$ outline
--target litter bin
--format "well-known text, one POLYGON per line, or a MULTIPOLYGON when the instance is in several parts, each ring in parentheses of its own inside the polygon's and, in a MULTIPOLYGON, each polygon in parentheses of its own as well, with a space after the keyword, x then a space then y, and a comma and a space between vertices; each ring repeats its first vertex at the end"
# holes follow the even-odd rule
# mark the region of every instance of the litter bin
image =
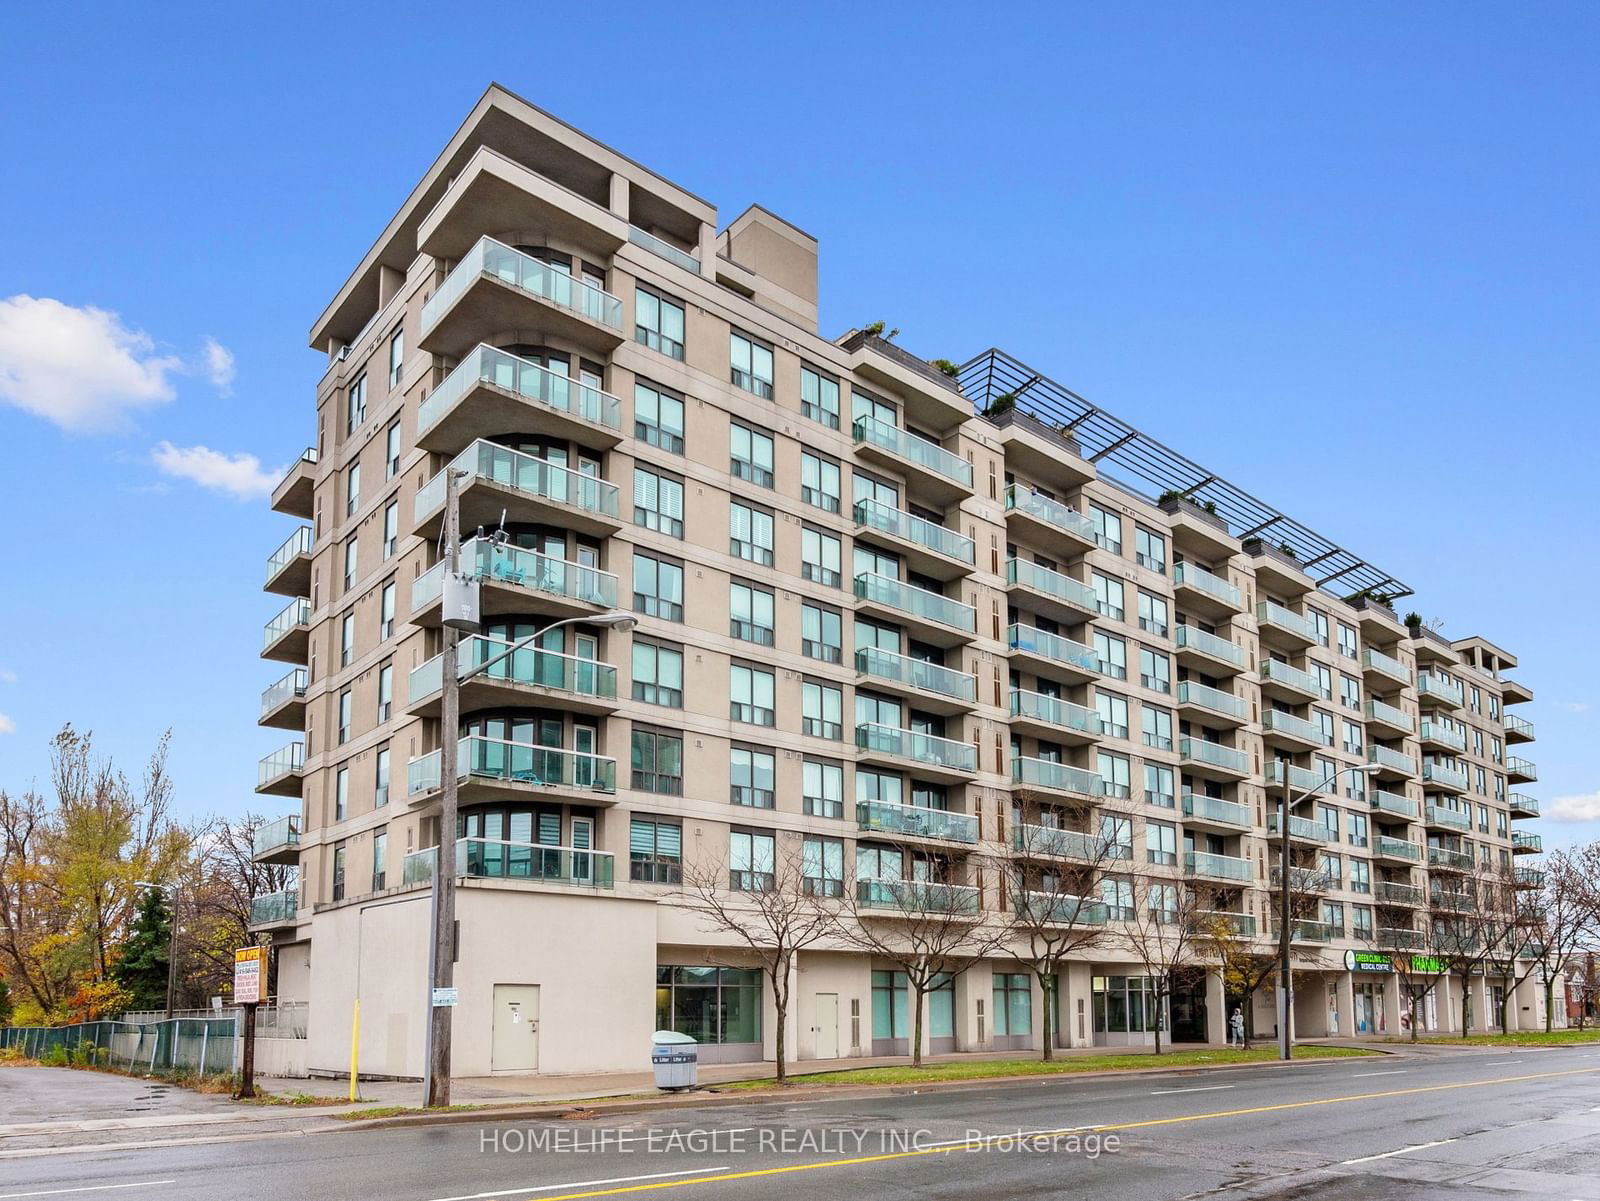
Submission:
POLYGON ((651 1057, 657 1087, 665 1092, 697 1087, 698 1051, 696 1039, 674 1031, 660 1030, 654 1033, 651 1057))

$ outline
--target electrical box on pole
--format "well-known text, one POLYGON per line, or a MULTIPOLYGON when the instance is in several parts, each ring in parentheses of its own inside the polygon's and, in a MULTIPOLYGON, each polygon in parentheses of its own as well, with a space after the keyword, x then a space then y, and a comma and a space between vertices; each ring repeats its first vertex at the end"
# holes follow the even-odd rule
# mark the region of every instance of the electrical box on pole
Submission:
POLYGON ((443 625, 468 633, 481 632, 480 582, 475 576, 446 570, 443 579, 442 608, 443 625))

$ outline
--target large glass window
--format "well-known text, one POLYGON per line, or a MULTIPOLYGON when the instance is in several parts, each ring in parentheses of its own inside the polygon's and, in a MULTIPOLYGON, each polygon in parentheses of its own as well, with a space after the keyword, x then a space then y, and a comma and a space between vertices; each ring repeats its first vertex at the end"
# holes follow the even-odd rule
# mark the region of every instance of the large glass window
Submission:
POLYGON ((347 386, 347 417, 346 434, 352 433, 365 419, 367 404, 367 376, 363 372, 347 386))
POLYGON ((680 303, 652 290, 638 285, 636 293, 636 341, 677 360, 684 359, 685 311, 680 303))
POLYGON ((773 352, 770 348, 738 332, 730 332, 731 379, 733 384, 766 399, 771 399, 773 395, 773 352))
POLYGON ((844 872, 843 868, 844 846, 842 839, 809 835, 804 838, 802 846, 802 887, 807 895, 831 897, 843 896, 844 872))
POLYGON ((1157 1016, 1156 989, 1149 977, 1135 976, 1096 976, 1091 979, 1095 1033, 1139 1033, 1155 1030, 1157 1016))
POLYGON ((348 591, 354 587, 358 574, 358 538, 352 535, 344 545, 344 589, 348 591))
POLYGON ((732 720, 766 726, 775 725, 775 677, 772 671, 734 662, 730 667, 730 716, 732 720))
POLYGON ((401 424, 397 419, 388 428, 386 432, 385 479, 393 478, 399 471, 401 455, 401 424))
POLYGON ((391 390, 399 386, 403 374, 404 354, 404 340, 403 327, 398 327, 392 332, 389 342, 389 386, 391 390))
POLYGON ((676 454, 684 453, 684 403, 682 399, 643 382, 636 382, 635 389, 634 434, 638 439, 676 454))
POLYGON ((1146 705, 1141 707, 1142 739, 1145 746, 1155 749, 1169 751, 1173 749, 1173 734, 1172 715, 1170 711, 1146 705))
POLYGON ((375 756, 374 799, 374 807, 381 807, 387 804, 389 800, 391 750, 387 745, 378 749, 375 756))
POLYGON ((730 888, 737 891, 768 891, 774 887, 775 859, 775 841, 772 833, 734 828, 729 833, 730 888))
POLYGON ((801 572, 804 579, 830 587, 839 587, 842 579, 842 551, 840 538, 809 527, 803 527, 801 534, 802 563, 801 572))
POLYGON ((772 809, 775 805, 775 756, 772 751, 737 745, 730 747, 730 804, 772 809))
POLYGON ((804 450, 801 456, 801 474, 802 500, 806 503, 834 514, 840 511, 841 480, 839 463, 804 450))
POLYGON ((1088 507, 1096 541, 1099 546, 1119 556, 1122 551, 1122 520, 1120 516, 1104 509, 1097 504, 1091 502, 1088 507))
POLYGON ((808 680, 802 683, 802 709, 803 721, 802 732, 808 735, 835 740, 842 739, 842 722, 843 694, 839 687, 808 680))
POLYGON ((774 560, 774 520, 773 513, 734 501, 730 503, 730 553, 740 558, 770 567, 774 560))
POLYGON ((839 385, 836 379, 822 374, 809 366, 801 365, 801 407, 803 415, 836 430, 840 427, 839 385))
POLYGON ((1129 712, 1127 699, 1111 693, 1096 690, 1095 699, 1095 706, 1100 718, 1106 736, 1118 738, 1127 738, 1129 733, 1129 712))
POLYGON ((359 506, 361 482, 360 483, 361 467, 359 460, 349 467, 346 478, 346 516, 353 515, 359 506))
POLYGON ((1170 866, 1176 864, 1176 828, 1166 823, 1152 821, 1145 823, 1147 858, 1151 864, 1170 866))
POLYGON ((771 435, 734 421, 730 427, 730 473, 736 478, 748 481, 762 487, 772 488, 774 480, 774 444, 771 435))
POLYGON ((1127 757, 1100 750, 1097 754, 1097 769, 1103 780, 1107 797, 1126 798, 1131 794, 1130 779, 1130 762, 1127 757))
POLYGON ((1031 1034, 1032 1026, 1030 976, 1026 973, 995 972, 993 976, 992 993, 992 1010, 993 1032, 996 1036, 1031 1034))
POLYGON ((394 499, 387 504, 384 511, 383 526, 383 557, 386 559, 393 556, 397 548, 398 537, 399 501, 394 499))
POLYGON ((701 1044, 757 1044, 761 1043, 762 972, 758 969, 698 966, 663 966, 657 968, 656 1026, 690 1036, 701 1044))
POLYGON ((802 774, 803 811, 811 816, 837 819, 843 817, 843 770, 840 764, 821 760, 807 759, 803 763, 802 774))
POLYGON ((1170 661, 1167 655, 1141 647, 1140 652, 1140 668, 1141 682, 1144 687, 1162 693, 1171 693, 1170 661))
POLYGON ((666 884, 681 883, 682 843, 681 825, 678 821, 635 816, 630 821, 630 879, 639 882, 666 884))
POLYGON ((631 786, 635 789, 662 795, 682 796, 683 786, 683 742, 681 734, 636 728, 631 733, 630 763, 631 767, 631 786))
POLYGON ((683 659, 681 649, 640 639, 636 635, 632 648, 632 699, 674 708, 681 708, 683 699, 683 659))
POLYGON ((1141 527, 1136 527, 1136 561, 1139 565, 1164 574, 1166 565, 1166 543, 1164 537, 1141 527))
POLYGON ((806 657, 836 664, 842 662, 842 617, 839 611, 806 602, 802 606, 802 652, 806 657))
POLYGON ((1114 580, 1098 572, 1091 572, 1091 582, 1096 602, 1096 606, 1099 613, 1114 620, 1123 620, 1125 613, 1124 587, 1121 581, 1114 580))
POLYGON ((1138 624, 1140 629, 1161 637, 1167 637, 1169 630, 1169 608, 1165 599, 1140 590, 1138 594, 1138 624))
POLYGON ((633 557, 633 608, 642 613, 676 622, 683 621, 684 581, 684 570, 681 564, 636 551, 633 557))
POLYGON ((739 580, 730 582, 730 633, 733 638, 768 646, 775 643, 774 617, 775 598, 771 590, 739 580))
POLYGON ((1093 647, 1099 660, 1101 673, 1110 678, 1121 680, 1127 679, 1127 663, 1126 642, 1121 638, 1096 630, 1093 634, 1093 647))
POLYGON ((1171 808, 1175 807, 1174 782, 1174 773, 1172 768, 1147 762, 1144 766, 1144 788, 1145 800, 1149 803, 1163 807, 1171 808))

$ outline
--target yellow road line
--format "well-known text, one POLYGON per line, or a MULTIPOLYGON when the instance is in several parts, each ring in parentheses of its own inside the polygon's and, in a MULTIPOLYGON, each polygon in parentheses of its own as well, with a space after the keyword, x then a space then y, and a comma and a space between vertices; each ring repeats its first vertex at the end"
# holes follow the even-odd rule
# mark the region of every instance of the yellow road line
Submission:
MULTIPOLYGON (((1122 1123, 1062 1128, 1058 1130, 1026 1132, 1023 1139, 1041 1139, 1070 1134, 1108 1133, 1189 1122, 1220 1119, 1328 1105, 1460 1089, 1482 1087, 1583 1074, 1595 1074, 1598 1069, 1586 1068, 1351 1095, 1122 1123)), ((864 1156, 633 1185, 620 1188, 580 1192, 533 1198, 528 1201, 571 1201, 703 1184, 714 1184, 816 1170, 863 1165, 961 1151, 996 1140, 1015 1138, 1015 1134, 1000 1134, 983 1139, 965 1140, 951 1144, 864 1156)))

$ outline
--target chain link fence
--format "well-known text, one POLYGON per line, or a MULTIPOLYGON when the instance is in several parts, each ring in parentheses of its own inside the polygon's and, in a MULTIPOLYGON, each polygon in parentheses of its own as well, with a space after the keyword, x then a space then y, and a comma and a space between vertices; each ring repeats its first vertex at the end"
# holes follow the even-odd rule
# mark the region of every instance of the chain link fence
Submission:
POLYGON ((97 1067, 140 1075, 225 1076, 235 1073, 239 1054, 239 1029, 234 1016, 219 1018, 180 1018, 153 1022, 97 1021, 57 1027, 12 1027, 0 1029, 0 1049, 16 1049, 19 1053, 36 1060, 97 1067))

